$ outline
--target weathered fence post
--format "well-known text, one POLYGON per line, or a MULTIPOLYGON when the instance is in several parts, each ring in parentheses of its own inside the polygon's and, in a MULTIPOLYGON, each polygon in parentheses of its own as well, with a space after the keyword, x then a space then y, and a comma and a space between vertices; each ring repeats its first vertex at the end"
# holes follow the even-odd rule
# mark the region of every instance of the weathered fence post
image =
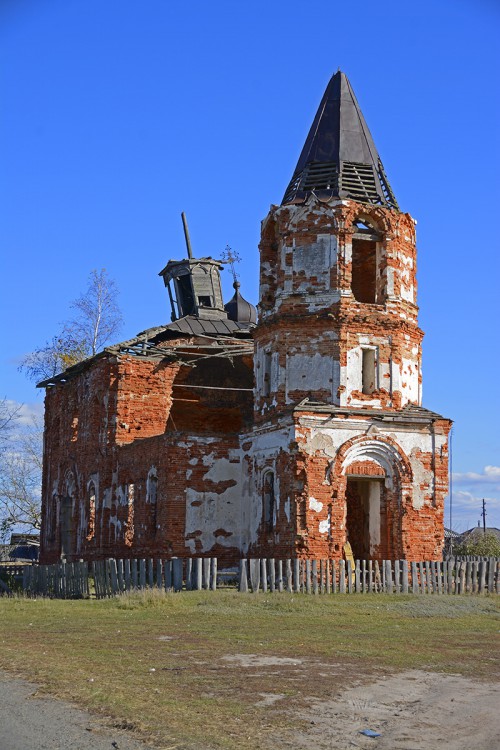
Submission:
POLYGON ((394 564, 394 590, 396 594, 400 594, 400 561, 395 559, 394 564))
POLYGON ((337 577, 336 564, 335 560, 331 560, 331 590, 333 594, 337 593, 337 577))
POLYGON ((239 564, 239 583, 238 590, 243 593, 247 593, 248 591, 247 563, 246 559, 240 559, 239 564))
POLYGON ((164 575, 164 587, 165 591, 170 591, 172 588, 172 563, 171 559, 167 559, 163 561, 164 575))
POLYGON ((182 590, 183 582, 183 558, 173 558, 172 563, 173 588, 176 593, 182 590))
POLYGON ((354 578, 355 587, 355 591, 356 593, 360 593, 361 589, 360 588, 360 561, 356 559, 355 563, 354 578))
POLYGON ((124 562, 124 587, 126 591, 129 591, 131 587, 131 561, 127 558, 124 562))
POLYGON ((274 594, 275 588, 275 562, 274 558, 270 558, 268 562, 269 572, 269 584, 270 592, 274 594))
POLYGON ((163 587, 163 566, 161 558, 157 558, 156 563, 156 584, 157 588, 161 590, 163 587))
POLYGON ((109 558, 108 561, 110 573, 111 585, 112 593, 117 594, 119 590, 118 585, 117 566, 115 558, 109 558))
POLYGON ((287 592, 292 593, 293 589, 292 580, 292 563, 290 559, 286 559, 286 584, 287 592))
POLYGON ((250 580, 253 593, 258 593, 260 585, 260 574, 261 564, 260 559, 250 559, 250 580))
POLYGON ((217 557, 211 558, 210 575, 210 590, 215 591, 217 588, 217 557))
POLYGON ((132 588, 137 590, 138 586, 138 563, 137 559, 133 558, 130 562, 131 568, 131 576, 132 588))
POLYGON ((154 584, 154 568, 153 559, 149 558, 147 562, 148 576, 148 584, 150 588, 153 588, 154 584))
POLYGON ((268 584, 267 569, 267 559, 262 557, 261 561, 261 566, 260 581, 263 593, 267 593, 268 584))
POLYGON ((278 590, 279 592, 283 592, 284 588, 283 573, 283 562, 280 558, 280 560, 278 560, 278 590))
POLYGON ((408 594, 409 587, 408 572, 409 574, 408 567, 408 561, 403 559, 402 564, 402 594, 408 594))
POLYGON ((299 593, 301 590, 301 583, 300 579, 301 575, 301 561, 297 558, 293 560, 293 583, 294 593, 299 593))
POLYGON ((306 592, 307 594, 311 594, 311 560, 307 559, 305 562, 305 577, 306 575, 305 586, 306 592))
MULTIPOLYGON (((317 560, 311 561, 311 566, 310 571, 311 569, 312 583, 312 591, 314 595, 318 595, 318 579, 317 560)), ((309 592, 311 594, 311 588, 309 592)))
POLYGON ((385 564, 386 572, 386 593, 393 593, 393 587, 392 568, 392 564, 390 560, 387 560, 385 564))
POLYGON ((345 560, 339 560, 339 593, 344 594, 346 593, 345 570, 345 560))

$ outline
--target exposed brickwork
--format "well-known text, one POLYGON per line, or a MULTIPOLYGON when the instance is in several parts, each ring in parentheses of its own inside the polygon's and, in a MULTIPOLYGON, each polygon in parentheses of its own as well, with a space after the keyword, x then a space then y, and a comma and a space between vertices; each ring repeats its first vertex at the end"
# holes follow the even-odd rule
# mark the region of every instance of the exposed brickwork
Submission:
POLYGON ((235 355, 205 358, 207 347, 221 347, 216 336, 169 338, 165 358, 107 353, 92 360, 86 368, 47 390, 43 501, 42 560, 117 557, 215 555, 228 562, 242 556, 340 558, 348 539, 356 556, 375 558, 438 559, 442 552, 444 500, 448 489, 448 420, 421 408, 421 332, 417 322, 415 224, 410 216, 390 209, 337 199, 319 201, 313 194, 304 202, 272 208, 262 227, 260 278, 260 321, 254 332, 255 358, 241 352, 241 339, 226 337, 224 344, 235 355))
POLYGON ((418 420, 406 419, 403 407, 410 403, 420 405, 422 333, 417 324, 415 226, 411 217, 388 209, 340 200, 320 201, 312 195, 302 204, 273 207, 263 225, 261 247, 260 306, 261 321, 256 331, 256 424, 268 425, 289 415, 296 427, 295 471, 303 486, 295 491, 297 539, 288 549, 288 554, 313 557, 340 557, 348 537, 356 554, 376 558, 436 559, 441 553, 443 538, 443 508, 447 487, 447 437, 451 422, 429 416, 418 420), (304 399, 321 404, 320 413, 297 407, 304 399), (381 411, 395 415, 381 422, 376 413, 381 411), (272 387, 264 388, 264 369, 266 374, 272 387))
POLYGON ((191 390, 185 386, 215 382, 248 388, 252 383, 251 362, 241 357, 229 362, 205 362, 201 368, 187 367, 176 362, 109 356, 96 359, 88 369, 64 383, 48 389, 46 397, 46 443, 44 461, 42 559, 48 563, 58 559, 63 551, 68 559, 80 558, 95 559, 110 556, 188 555, 203 552, 229 559, 238 557, 241 539, 232 547, 230 539, 234 532, 225 528, 223 507, 213 514, 214 528, 186 528, 187 485, 194 496, 197 492, 211 507, 237 482, 233 479, 207 480, 208 469, 220 459, 240 465, 239 430, 251 417, 251 394, 235 391, 191 390), (71 510, 69 527, 70 549, 63 550, 62 505, 70 497, 71 510), (148 477, 152 470, 157 478, 157 492, 154 505, 148 495, 148 477), (201 547, 200 536, 212 534, 211 544, 201 547))

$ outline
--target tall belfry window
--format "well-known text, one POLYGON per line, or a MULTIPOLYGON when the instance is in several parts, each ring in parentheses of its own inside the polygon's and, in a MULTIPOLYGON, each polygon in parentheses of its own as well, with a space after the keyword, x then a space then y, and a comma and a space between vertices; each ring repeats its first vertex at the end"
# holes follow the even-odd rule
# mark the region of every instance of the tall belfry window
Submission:
POLYGON ((352 240, 352 266, 351 289, 356 301, 364 303, 375 303, 379 302, 377 291, 377 276, 378 272, 377 255, 377 240, 380 238, 372 226, 359 220, 354 223, 355 233, 352 240))

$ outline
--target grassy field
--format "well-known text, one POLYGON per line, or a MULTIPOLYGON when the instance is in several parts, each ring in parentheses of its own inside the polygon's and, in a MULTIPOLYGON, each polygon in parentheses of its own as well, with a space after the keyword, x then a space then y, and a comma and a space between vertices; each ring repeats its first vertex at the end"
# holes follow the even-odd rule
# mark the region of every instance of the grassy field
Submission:
POLYGON ((271 747, 273 735, 294 725, 294 711, 312 696, 321 698, 374 676, 408 668, 458 673, 482 679, 498 677, 498 600, 486 597, 319 596, 276 594, 244 595, 229 591, 161 595, 137 594, 111 600, 83 601, 0 599, 0 668, 40 683, 47 691, 110 717, 116 725, 129 727, 163 748, 239 748, 243 750, 271 747), (266 695, 285 695, 275 706, 266 706, 266 695))

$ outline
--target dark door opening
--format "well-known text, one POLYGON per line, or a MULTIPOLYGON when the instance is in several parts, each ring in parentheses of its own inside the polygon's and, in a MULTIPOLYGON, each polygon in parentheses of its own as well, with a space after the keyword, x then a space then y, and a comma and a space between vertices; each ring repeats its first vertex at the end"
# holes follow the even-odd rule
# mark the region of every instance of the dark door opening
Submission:
POLYGON ((347 516, 347 536, 355 559, 366 560, 376 557, 380 546, 381 536, 381 502, 383 495, 383 480, 377 480, 361 478, 348 478, 346 492, 347 516))

